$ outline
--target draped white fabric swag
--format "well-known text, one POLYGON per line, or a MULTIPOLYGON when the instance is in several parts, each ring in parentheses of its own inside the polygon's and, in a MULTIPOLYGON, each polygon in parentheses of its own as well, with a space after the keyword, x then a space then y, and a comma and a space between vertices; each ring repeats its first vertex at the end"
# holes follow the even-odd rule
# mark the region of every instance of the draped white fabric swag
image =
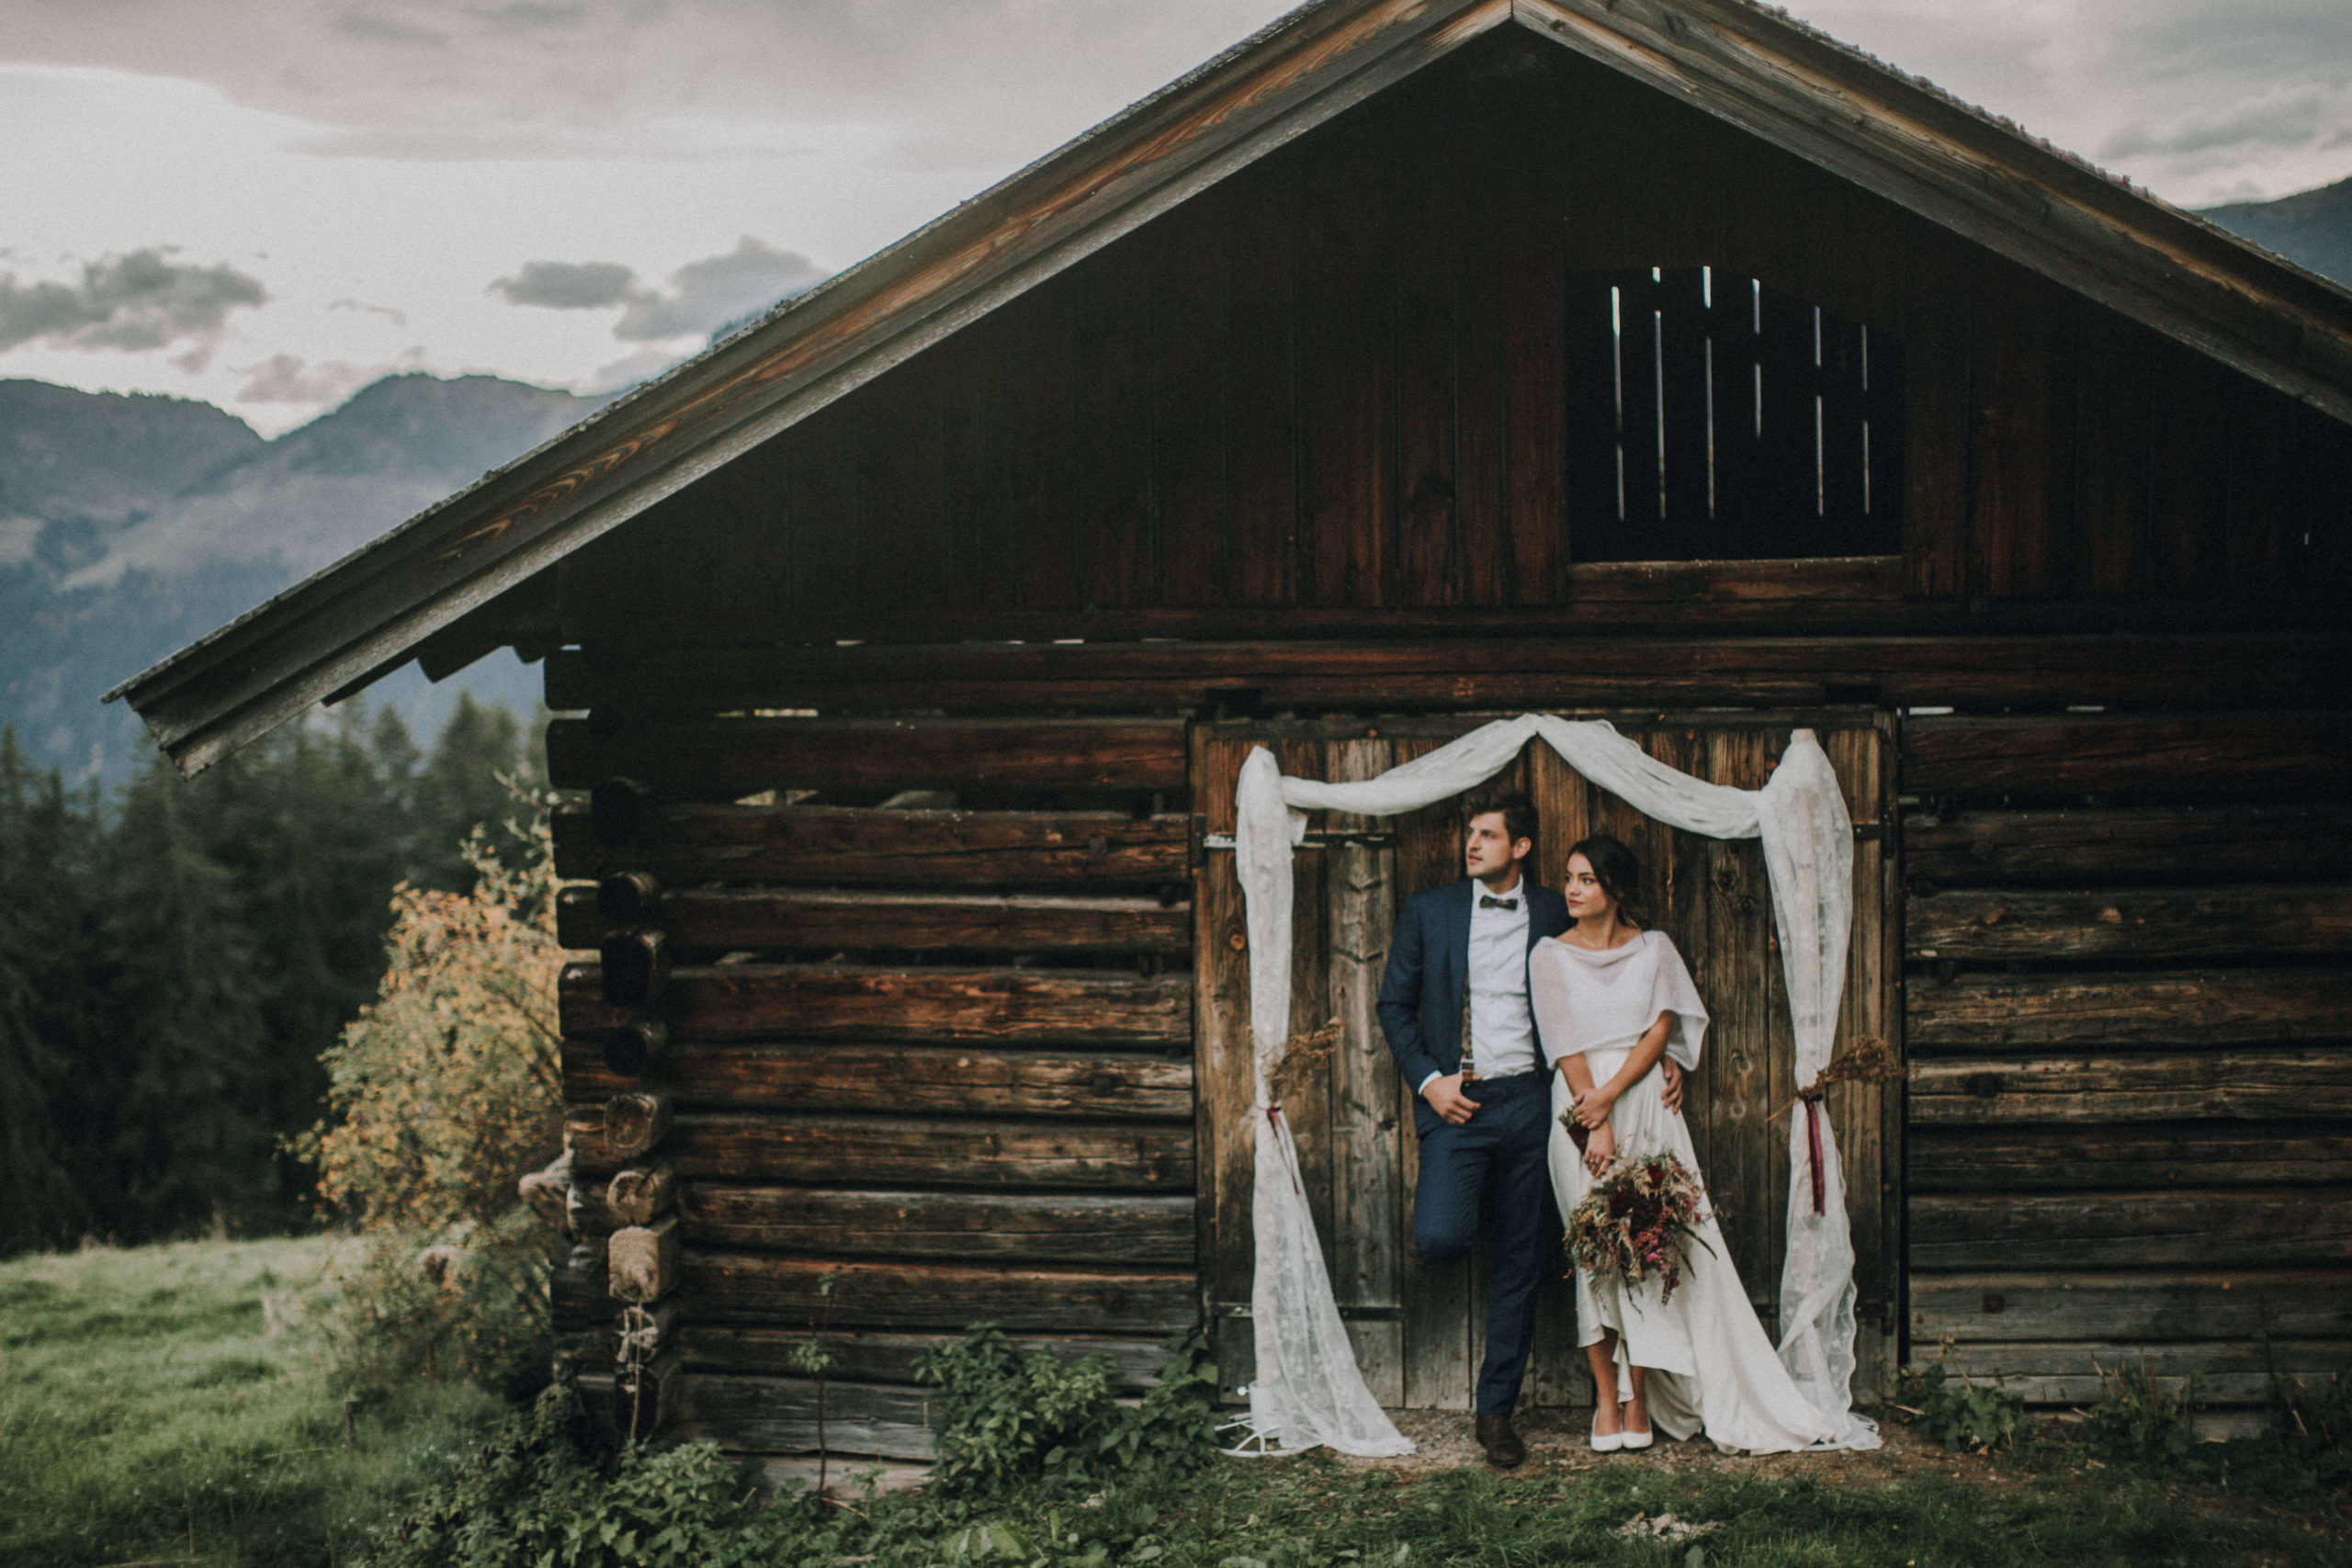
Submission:
MULTIPOLYGON (((1262 746, 1246 758, 1238 781, 1237 868, 1245 901, 1255 1075, 1253 1216, 1256 1236, 1252 1307, 1257 1362, 1248 1421, 1250 1451, 1294 1451, 1324 1445, 1350 1454, 1383 1456, 1412 1450, 1366 1388, 1336 1306, 1303 1188, 1295 1144, 1269 1087, 1284 1052, 1292 988, 1293 847, 1304 840, 1307 811, 1322 809, 1381 818, 1418 810, 1469 790, 1508 766, 1531 739, 1542 738, 1577 773, 1653 818, 1715 839, 1761 838, 1792 1016, 1796 1082, 1812 1083, 1829 1059, 1841 998, 1852 915, 1851 821, 1829 761, 1811 730, 1796 729, 1766 786, 1754 792, 1700 781, 1656 761, 1606 723, 1532 714, 1494 722, 1371 780, 1340 784, 1287 777, 1262 746)), ((1871 1425, 1851 1414, 1850 1378, 1855 1366, 1854 1259, 1835 1141, 1826 1124, 1800 1114, 1790 1119, 1792 1171, 1808 1172, 1817 1134, 1824 1201, 1816 1213, 1811 1179, 1792 1180, 1779 1355, 1800 1389, 1857 1443, 1876 1446, 1871 1425)))

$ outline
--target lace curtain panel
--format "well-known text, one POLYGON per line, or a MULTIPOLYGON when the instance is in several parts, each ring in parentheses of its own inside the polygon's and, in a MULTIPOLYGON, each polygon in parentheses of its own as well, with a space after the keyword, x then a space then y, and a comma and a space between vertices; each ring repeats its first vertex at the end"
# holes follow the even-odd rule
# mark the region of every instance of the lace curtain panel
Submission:
MULTIPOLYGON (((1384 818, 1423 808, 1471 789, 1507 767, 1530 739, 1542 739, 1577 773, 1658 821, 1713 839, 1761 839, 1793 1023, 1796 1082, 1813 1082, 1831 1055, 1852 919, 1852 827, 1829 760, 1811 730, 1797 729, 1763 789, 1749 791, 1700 781, 1656 761, 1606 723, 1528 714, 1492 723, 1371 780, 1338 784, 1284 776, 1269 750, 1256 747, 1242 764, 1238 786, 1237 868, 1245 903, 1255 1078, 1253 1216, 1256 1244, 1252 1309, 1257 1366, 1241 1452, 1287 1452, 1325 1446, 1351 1454, 1381 1457, 1412 1450, 1365 1386, 1333 1298, 1287 1125, 1269 1089, 1284 1050, 1292 985, 1293 848, 1304 840, 1307 811, 1329 810, 1384 818)), ((1850 1379, 1855 1366, 1854 1258, 1835 1140, 1824 1120, 1796 1114, 1790 1124, 1792 1171, 1818 1170, 1825 1200, 1816 1213, 1811 1179, 1792 1181, 1779 1356, 1808 1399, 1838 1421, 1843 1446, 1877 1446, 1874 1427, 1851 1413, 1850 1379)))

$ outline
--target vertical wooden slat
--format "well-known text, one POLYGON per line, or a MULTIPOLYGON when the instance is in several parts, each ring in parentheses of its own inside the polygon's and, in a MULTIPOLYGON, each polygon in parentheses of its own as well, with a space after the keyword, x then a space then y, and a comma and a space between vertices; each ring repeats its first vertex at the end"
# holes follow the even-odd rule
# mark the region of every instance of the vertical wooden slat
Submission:
MULTIPOLYGON (((1846 1182, 1859 1297, 1883 1309, 1861 1314, 1857 1346, 1856 1398, 1875 1401, 1883 1392, 1883 1372, 1895 1347, 1889 1336, 1899 1310, 1897 1267, 1900 1200, 1894 1183, 1900 1169, 1898 1122, 1889 1114, 1888 1100, 1900 1099, 1900 1086, 1856 1085, 1832 1089, 1828 1107, 1846 1182)), ((1866 838, 1855 844, 1855 917, 1837 1038, 1840 1048, 1866 1036, 1901 1045, 1892 981, 1900 971, 1892 893, 1895 857, 1883 839, 1866 838)), ((1891 812, 1894 750, 1884 727, 1856 725, 1826 731, 1821 735, 1856 823, 1878 822, 1891 812)))
POLYGON ((1398 531, 1397 602, 1415 605, 1459 603, 1462 562, 1456 531, 1457 351, 1456 276, 1458 234, 1452 193, 1459 175, 1457 145, 1446 118, 1429 133, 1399 136, 1396 149, 1399 242, 1394 246, 1396 375, 1396 502, 1398 531))
MULTIPOLYGON (((1194 1008, 1197 1167, 1202 1175, 1204 1305, 1210 1310, 1248 1302, 1254 1271, 1254 1235, 1251 1220, 1253 1089, 1243 904, 1232 854, 1206 854, 1194 874, 1194 1008)), ((1194 801, 1209 832, 1231 832, 1235 824, 1233 785, 1248 747, 1195 728, 1192 743, 1194 801)), ((1250 1321, 1219 1314, 1209 1322, 1225 1395, 1248 1382, 1254 1367, 1250 1321)))
MULTIPOLYGON (((1405 1243, 1407 1195, 1401 1186, 1403 1142, 1415 1134, 1398 1117, 1400 1081, 1374 1010, 1396 912, 1396 851, 1358 843, 1328 851, 1328 992, 1329 1010, 1342 1030, 1331 1054, 1332 1282, 1341 1310, 1370 1309, 1386 1315, 1350 1321, 1350 1333, 1369 1387, 1384 1406, 1403 1404, 1405 1391, 1399 1248, 1405 1243)), ((1380 739, 1332 741, 1326 750, 1327 776, 1335 781, 1375 778, 1392 764, 1393 746, 1380 739)), ((1388 826, 1381 819, 1332 813, 1327 826, 1333 831, 1370 831, 1388 826)))
POLYGON ((2106 312, 2087 309, 2081 314, 2082 349, 2076 383, 2075 510, 2076 520, 2075 581, 2078 593, 2120 597, 2143 592, 2148 577, 2150 379, 2146 333, 2106 312))
POLYGON ((1510 542, 1510 474, 1508 257, 1501 249, 1498 199, 1501 197, 1490 129, 1472 123, 1462 133, 1456 166, 1447 170, 1453 202, 1442 232, 1419 237, 1421 243, 1443 246, 1452 254, 1455 274, 1455 517, 1464 604, 1495 607, 1515 602, 1510 542))
MULTIPOLYGON (((1293 1038, 1317 1031, 1331 1017, 1329 980, 1330 958, 1328 893, 1329 853, 1321 849, 1301 848, 1293 854, 1294 908, 1291 1009, 1286 1026, 1293 1038)), ((1280 1089, 1284 1115, 1296 1145, 1306 1194, 1328 1273, 1335 1267, 1333 1188, 1333 1077, 1327 1060, 1321 1066, 1293 1073, 1290 1089, 1280 1089)), ((1325 742, 1309 738, 1276 740, 1272 749, 1285 776, 1328 778, 1325 742)))
POLYGON ((2166 344, 2155 345, 2149 470, 2153 592, 2192 594, 2209 591, 2222 569, 2227 502, 2225 468, 2217 458, 2223 443, 2224 382, 2188 350, 2166 344))
POLYGON ((1510 198, 1499 209, 1503 222, 1501 254, 1510 265, 1505 276, 1509 485, 1511 599, 1520 604, 1560 604, 1566 596, 1568 558, 1565 505, 1566 418, 1563 386, 1567 347, 1562 292, 1566 271, 1564 160, 1535 94, 1514 95, 1505 116, 1516 132, 1499 165, 1510 183, 1510 198))
POLYGON ((1826 535, 1835 554, 1868 554, 1869 531, 1864 524, 1862 426, 1864 412, 1862 380, 1862 330, 1859 324, 1825 310, 1821 324, 1821 364, 1816 384, 1822 405, 1822 464, 1826 498, 1826 535))
POLYGON ((1623 522, 1615 547, 1600 557, 1586 551, 1586 558, 1633 559, 1657 558, 1661 553, 1657 547, 1664 526, 1658 440, 1659 364, 1657 350, 1657 318, 1660 309, 1660 285, 1647 266, 1623 269, 1616 276, 1617 437, 1623 489, 1623 522))
POLYGON ((1821 528, 1820 497, 1815 458, 1815 306, 1767 285, 1761 290, 1758 359, 1762 372, 1763 407, 1759 442, 1758 492, 1765 521, 1761 537, 1770 542, 1766 554, 1804 555, 1817 553, 1821 528))
POLYGON ((1081 554, 1080 603, 1100 607, 1138 607, 1153 603, 1155 596, 1159 520, 1152 464, 1153 417, 1148 361, 1151 276, 1145 235, 1134 235, 1079 265, 1071 281, 1080 360, 1073 368, 1079 388, 1069 447, 1076 465, 1070 489, 1075 543, 1081 554))
POLYGON ((1711 391, 1702 268, 1689 265, 1667 272, 1658 294, 1662 316, 1663 416, 1666 450, 1664 488, 1668 516, 1658 542, 1660 555, 1686 559, 1737 551, 1730 545, 1723 553, 1712 547, 1718 539, 1711 513, 1711 479, 1708 450, 1707 405, 1711 391))
POLYGON ((1905 432, 1904 548, 1905 593, 1914 598, 1949 598, 1962 592, 1971 486, 1971 360, 1968 349, 1974 299, 1953 243, 1923 237, 1914 239, 1911 254, 1912 288, 1918 302, 1905 327, 1906 412, 1905 432))
POLYGON ((1230 265, 1229 466, 1237 570, 1231 581, 1238 603, 1253 606, 1289 604, 1296 583, 1297 508, 1295 301, 1296 286, 1297 197, 1302 151, 1295 148, 1270 157, 1232 178, 1236 193, 1230 265))
POLYGON ((1393 271, 1388 254, 1388 140, 1381 119, 1360 112, 1333 122, 1318 136, 1316 176, 1301 193, 1300 289, 1297 293, 1302 581, 1309 604, 1329 606, 1372 606, 1385 604, 1394 558, 1391 472, 1393 271))
POLYGON ((1152 342, 1156 490, 1160 504, 1160 602, 1178 606, 1214 605, 1224 601, 1233 549, 1227 450, 1231 435, 1227 410, 1228 325, 1232 282, 1227 269, 1235 234, 1235 186, 1226 182, 1195 197, 1185 211, 1146 231, 1159 237, 1154 262, 1152 342))

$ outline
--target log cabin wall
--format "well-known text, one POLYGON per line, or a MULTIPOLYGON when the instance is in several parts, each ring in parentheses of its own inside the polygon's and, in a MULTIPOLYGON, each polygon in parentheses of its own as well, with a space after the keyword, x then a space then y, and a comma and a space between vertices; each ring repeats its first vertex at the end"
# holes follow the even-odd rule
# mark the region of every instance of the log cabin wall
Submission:
MULTIPOLYGON (((2074 1403, 2127 1353, 2243 1409, 2264 1372, 2341 1364, 2352 1148, 2343 1100, 2347 723, 2340 609, 2352 555, 2352 433, 1796 160, 1591 64, 1498 34, 1291 143, 563 560, 498 607, 548 659, 557 783, 650 784, 642 837, 602 843, 578 811, 559 823, 565 876, 650 872, 661 912, 607 954, 668 984, 661 1008, 616 1013, 586 964, 565 990, 575 1145, 646 1174, 630 1257, 676 1264, 669 1334, 683 1426, 755 1451, 807 1447, 809 1391, 785 1371, 794 1340, 830 1310, 861 1413, 840 1449, 914 1456, 927 1448, 911 1356, 976 1315, 1068 1345, 1103 1340, 1140 1379, 1158 1333, 1242 1288, 1216 1277, 1215 1172, 1192 1138, 1190 986, 1158 889, 1193 886, 1186 724, 1553 710, 1877 708, 1900 749, 1900 827, 1881 814, 1889 939, 1903 942, 1905 1003, 1883 1020, 1919 1072, 1883 1117, 1879 1256, 1908 1269, 1882 1304, 1890 1354, 1953 1354, 2042 1402, 2074 1403), (1691 409, 1737 400, 1689 366, 1724 326, 1718 280, 1869 342, 1900 381, 1848 386, 1773 341, 1750 346, 1823 399, 1814 508, 1779 456, 1777 502, 1696 513, 1691 409), (1830 516, 1830 434, 1871 420, 1872 506, 1830 516), (641 1084, 601 1065, 621 1024, 667 1021, 671 1057, 641 1084), (1611 371, 1648 375, 1656 419, 1596 379, 1592 302, 1614 289, 1611 371), (904 789, 954 790, 961 815, 883 808, 904 789), (1068 1254, 1080 1199, 1112 1240, 1068 1254), (1657 479, 1617 476, 1652 441, 1657 479)), ((574 1333, 611 1314, 591 1244, 560 1298, 574 1333)), ((567 942, 613 936, 582 888, 567 895, 567 942)), ((581 1204, 583 1235, 625 1217, 581 1204)))
POLYGON ((814 1449, 817 1392, 791 1358, 812 1333, 833 1348, 826 1434, 834 1451, 927 1460, 932 1441, 916 1359, 984 1320, 1027 1344, 1109 1354, 1130 1391, 1149 1376, 1160 1339, 1196 1318, 1188 821, 1183 728, 1173 722, 881 722, 749 719, 647 733, 561 720, 549 728, 549 770, 558 785, 593 789, 591 804, 557 818, 558 873, 594 884, 563 893, 559 927, 566 946, 601 953, 565 971, 561 1007, 581 1258, 559 1288, 560 1324, 585 1361, 609 1367, 614 1297, 659 1303, 660 1425, 756 1452, 814 1449), (657 1256, 658 1280, 623 1279, 628 1248, 657 1256), (783 804, 775 785, 785 780, 826 804, 783 804))

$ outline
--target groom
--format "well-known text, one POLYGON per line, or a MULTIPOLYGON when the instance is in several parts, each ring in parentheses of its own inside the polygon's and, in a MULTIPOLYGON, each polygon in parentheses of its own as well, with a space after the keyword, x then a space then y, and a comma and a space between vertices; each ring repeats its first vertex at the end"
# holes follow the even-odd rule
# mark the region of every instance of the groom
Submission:
POLYGON ((1416 1244, 1424 1260, 1442 1265, 1468 1254, 1484 1224, 1490 1244, 1486 1352, 1476 1388, 1475 1435, 1489 1463, 1507 1470, 1523 1461, 1526 1449, 1510 1422, 1529 1358, 1548 1226, 1557 1228, 1545 1157, 1551 1121, 1548 1069, 1537 1042, 1528 991, 1528 955, 1537 942, 1572 924, 1564 897, 1523 874, 1538 832, 1537 812, 1527 795, 1514 794, 1468 804, 1464 849, 1466 879, 1416 894, 1399 913, 1376 1010, 1405 1081, 1418 1089, 1415 1116, 1421 1148, 1413 1217, 1416 1244))

